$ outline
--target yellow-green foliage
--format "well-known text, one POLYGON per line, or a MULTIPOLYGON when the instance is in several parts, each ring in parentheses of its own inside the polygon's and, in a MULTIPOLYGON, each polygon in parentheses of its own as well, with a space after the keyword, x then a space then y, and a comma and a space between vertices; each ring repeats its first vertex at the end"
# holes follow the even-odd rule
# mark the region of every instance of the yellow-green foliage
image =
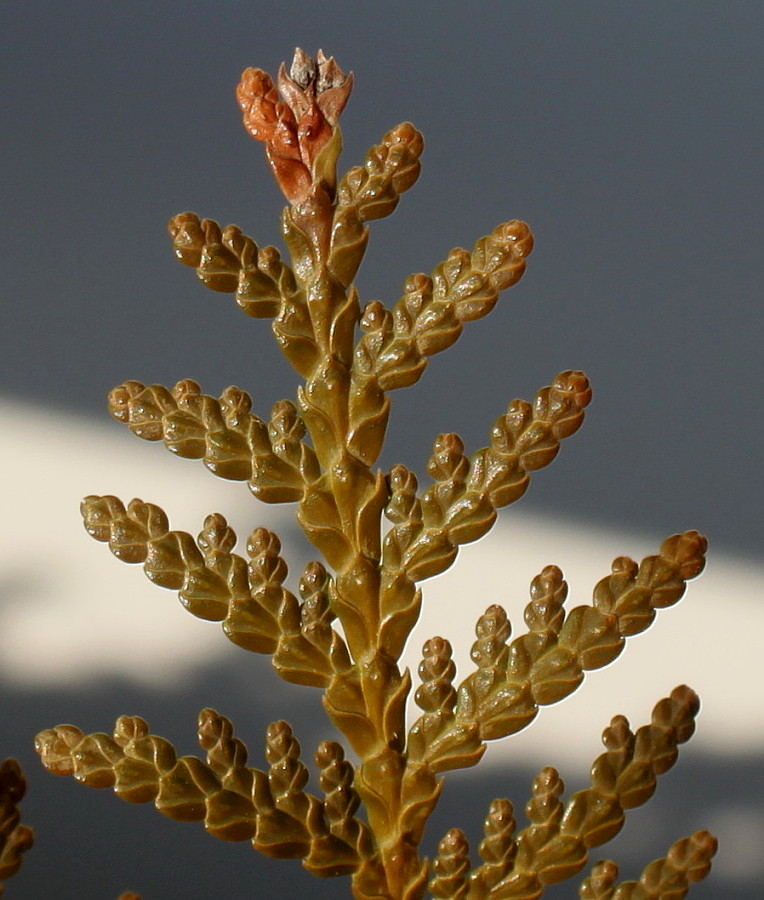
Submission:
MULTIPOLYGON (((347 875, 356 900, 417 900, 425 895, 468 900, 532 900, 548 885, 573 877, 586 865, 590 851, 620 831, 626 810, 646 802, 693 730, 699 700, 683 685, 656 704, 650 723, 634 730, 618 715, 602 734, 605 751, 593 764, 590 787, 563 800, 563 783, 555 768, 541 769, 524 812, 529 824, 518 829, 509 799, 490 804, 476 864, 461 829, 449 830, 431 861, 418 852, 425 826, 440 796, 443 772, 477 764, 489 741, 516 733, 532 722, 540 706, 557 702, 579 687, 586 671, 606 665, 620 655, 627 637, 648 629, 658 610, 675 604, 704 565, 705 539, 694 531, 672 536, 640 564, 621 556, 595 588, 591 604, 565 611, 567 586, 558 567, 548 565, 531 583, 525 632, 513 638, 502 606, 478 610, 473 671, 457 675, 448 639, 437 636, 425 642, 414 695, 422 714, 408 726, 404 715, 413 677, 398 662, 422 604, 421 582, 451 566, 461 545, 486 535, 501 508, 523 495, 534 472, 553 461, 563 440, 579 429, 592 393, 583 372, 563 371, 530 402, 513 400, 491 426, 487 445, 468 454, 456 433, 436 436, 424 489, 402 464, 385 473, 374 468, 383 445, 393 390, 416 383, 433 355, 453 345, 467 323, 489 314, 501 292, 523 276, 533 237, 522 221, 505 222, 468 250, 453 249, 431 274, 409 275, 400 298, 389 310, 376 300, 362 306, 353 282, 369 238, 368 221, 390 214, 418 176, 424 139, 408 122, 389 131, 359 166, 336 178, 341 139, 338 121, 353 81, 320 52, 314 60, 298 49, 289 72, 282 65, 276 84, 258 68, 245 70, 237 93, 246 129, 260 142, 287 201, 280 225, 290 261, 231 227, 184 212, 168 225, 175 253, 212 290, 233 294, 245 314, 270 319, 277 344, 303 380, 293 401, 282 400, 260 419, 247 392, 231 386, 217 399, 189 379, 169 388, 128 381, 111 391, 110 413, 145 441, 162 441, 176 455, 198 459, 221 478, 243 481, 262 502, 296 502, 298 522, 323 559, 306 566, 296 595, 283 585, 288 570, 277 535, 261 527, 252 532, 237 555, 235 534, 221 514, 208 515, 197 537, 171 529, 166 513, 152 503, 89 495, 81 505, 86 530, 125 562, 141 564, 152 582, 175 591, 194 617, 220 622, 227 638, 248 651, 270 654, 281 678, 321 689, 327 715, 360 762, 354 767, 337 741, 322 742, 314 752, 320 797, 306 791, 309 774, 291 727, 283 720, 268 726, 264 768, 252 768, 229 719, 208 708, 199 713, 198 736, 206 757, 180 756, 139 717, 120 717, 111 733, 89 734, 66 724, 39 734, 36 746, 48 771, 115 792, 130 803, 151 802, 169 818, 202 821, 212 836, 246 842, 269 856, 298 858, 317 876, 347 875), (383 538, 382 515, 392 523, 383 538)), ((679 898, 709 871, 715 839, 703 831, 672 845, 666 858, 649 864, 638 882, 618 883, 615 864, 598 862, 579 890, 585 900, 679 898)))

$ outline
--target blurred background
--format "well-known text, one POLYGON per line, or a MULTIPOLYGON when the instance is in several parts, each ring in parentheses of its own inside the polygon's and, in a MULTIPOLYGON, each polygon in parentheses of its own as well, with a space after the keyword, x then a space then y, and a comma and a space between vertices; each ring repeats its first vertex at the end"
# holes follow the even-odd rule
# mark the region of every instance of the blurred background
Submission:
MULTIPOLYGON (((223 511, 243 536, 260 523, 278 530, 295 578, 311 555, 285 507, 261 507, 245 491, 128 434, 104 411, 107 390, 128 378, 167 384, 192 376, 211 394, 233 383, 252 392, 258 415, 295 391, 296 378, 275 347, 267 323, 244 317, 229 295, 210 293, 172 257, 164 222, 184 209, 241 227, 261 245, 276 243, 281 202, 258 145, 244 133, 232 92, 242 69, 253 64, 273 73, 296 45, 333 54, 357 82, 343 119, 344 167, 356 164, 389 127, 409 119, 426 135, 423 175, 390 220, 376 222, 358 285, 363 299, 394 303, 408 273, 431 270, 453 246, 468 246, 506 219, 526 219, 537 237, 527 273, 447 354, 434 358, 417 387, 396 393, 384 468, 401 461, 421 474, 436 433, 457 430, 471 449, 484 445, 489 426, 513 397, 529 398, 564 368, 582 368, 593 381, 594 397, 585 425, 487 539, 464 549, 453 570, 427 584, 425 615, 406 653, 412 668, 424 638, 443 632, 466 663, 474 621, 488 603, 503 603, 520 632, 528 582, 547 562, 561 565, 571 585, 570 606, 585 602, 615 555, 645 556, 671 533, 697 527, 710 541, 709 567, 679 607, 670 610, 607 671, 594 673, 573 699, 543 713, 528 731, 493 747, 479 770, 453 774, 427 838, 430 852, 447 828, 461 825, 475 846, 491 798, 511 796, 520 812, 539 767, 557 765, 571 792, 585 785, 602 729, 616 712, 628 715, 635 728, 647 720, 653 704, 684 680, 704 699, 697 734, 648 806, 633 812, 621 837, 592 855, 614 857, 628 879, 682 836, 707 827, 722 841, 711 878, 691 891, 696 900, 755 900, 764 889, 764 736, 757 640, 764 624, 761 480, 762 303, 761 298, 762 7, 752 3, 564 2, 339 2, 215 0, 58 3, 4 4, 0 44, 4 249, 1 256, 0 409, 3 425, 0 648, 1 754, 20 758, 31 782, 23 818, 37 830, 37 844, 6 891, 11 898, 106 898, 130 887, 147 898, 337 897, 345 884, 315 882, 295 863, 265 860, 248 847, 214 841, 197 825, 183 825, 43 772, 30 744, 34 732, 64 721, 107 733, 120 713, 141 714, 182 753, 194 753, 197 711, 209 705, 232 717, 257 766, 267 722, 284 716, 294 724, 307 756, 328 733, 316 692, 283 684, 264 660, 244 653, 85 535, 77 510, 87 492, 139 496, 167 508, 173 526, 197 533, 207 512, 223 511)), ((570 886, 544 896, 572 896, 570 886)))

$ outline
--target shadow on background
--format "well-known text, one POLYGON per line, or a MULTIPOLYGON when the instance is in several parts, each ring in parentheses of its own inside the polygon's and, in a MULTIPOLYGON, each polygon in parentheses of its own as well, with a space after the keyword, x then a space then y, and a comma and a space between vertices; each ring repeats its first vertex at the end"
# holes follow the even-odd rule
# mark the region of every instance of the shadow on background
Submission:
MULTIPOLYGON (((197 711, 209 705, 232 718, 237 732, 250 749, 249 764, 263 769, 262 744, 266 724, 283 716, 292 724, 302 745, 304 761, 311 767, 312 747, 333 734, 320 708, 318 691, 273 689, 267 660, 258 658, 243 664, 209 667, 176 692, 147 691, 119 681, 104 681, 75 692, 15 690, 0 699, 1 720, 13 723, 13 735, 1 752, 19 758, 30 781, 22 819, 36 831, 36 844, 8 888, 9 897, 22 900, 54 895, 60 898, 116 898, 123 889, 137 890, 145 900, 205 900, 308 895, 327 899, 345 891, 336 880, 320 881, 307 874, 297 861, 270 860, 252 851, 248 843, 230 844, 207 836, 200 823, 180 823, 162 817, 151 805, 131 806, 107 792, 83 787, 70 778, 57 778, 43 771, 30 743, 38 730, 68 721, 88 732, 109 731, 119 714, 139 714, 148 720, 152 731, 172 740, 179 754, 203 755, 195 741, 197 711)), ((717 757, 693 754, 690 742, 673 770, 661 778, 655 797, 644 807, 630 812, 623 832, 610 844, 593 851, 591 862, 604 857, 618 861, 622 879, 636 878, 646 863, 664 854, 672 842, 699 829, 720 826, 722 845, 709 880, 692 888, 692 900, 760 900, 764 883, 759 851, 750 844, 762 834, 761 808, 764 795, 764 770, 761 757, 717 757)), ((522 828, 522 810, 536 772, 524 766, 514 770, 488 766, 447 775, 445 792, 431 820, 423 850, 431 856, 440 838, 451 826, 465 829, 475 855, 489 801, 501 795, 512 799, 522 828)), ((585 786, 586 772, 561 772, 569 794, 585 786)), ((572 897, 574 881, 547 889, 544 898, 572 897)), ((552 746, 537 768, 555 762, 552 746)))

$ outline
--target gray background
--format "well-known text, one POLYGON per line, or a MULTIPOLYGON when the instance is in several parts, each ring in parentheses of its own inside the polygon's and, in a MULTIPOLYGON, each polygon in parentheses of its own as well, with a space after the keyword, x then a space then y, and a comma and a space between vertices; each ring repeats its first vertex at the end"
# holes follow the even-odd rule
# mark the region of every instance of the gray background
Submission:
MULTIPOLYGON (((81 415, 103 416, 105 391, 127 378, 168 383, 191 375, 211 394, 233 382, 253 392, 259 413, 294 390, 295 378, 273 345, 267 325, 244 317, 229 297, 205 291, 172 257, 163 223, 182 209, 239 225, 260 244, 278 243, 277 214, 282 204, 257 146, 241 128, 232 90, 244 65, 274 70, 298 43, 310 52, 321 46, 357 75, 356 89, 343 119, 346 166, 356 163, 386 129, 407 118, 426 134, 423 176, 390 221, 375 223, 366 263, 358 280, 363 298, 394 302, 407 273, 430 270, 453 245, 467 246, 505 219, 524 218, 535 231, 537 246, 523 282, 506 294, 488 320, 471 325, 455 348, 433 360, 420 385, 397 395, 385 465, 400 460, 421 471, 436 432, 458 430, 471 448, 484 442, 488 426, 513 396, 529 397, 563 368, 583 368, 594 382, 595 398, 585 427, 523 501, 528 507, 667 534, 692 526, 706 532, 714 547, 761 559, 761 277, 762 9, 759 3, 489 2, 480 3, 206 2, 39 2, 3 3, 0 39, 3 227, 0 392, 81 415)), ((7 894, 39 898, 55 883, 60 897, 110 897, 131 884, 147 897, 279 896, 279 879, 292 890, 315 889, 296 864, 264 862, 245 847, 221 844, 183 826, 36 773, 26 818, 37 823, 40 843, 7 894), (68 818, 67 841, 48 822, 68 818), (234 856, 241 866, 220 890, 234 856)), ((77 695, 19 695, 3 700, 4 717, 21 736, 65 718, 101 730, 128 703, 170 737, 187 734, 199 705, 199 684, 178 696, 138 696, 134 688, 114 683, 77 695)), ((241 668, 205 674, 205 705, 220 697, 246 721, 254 691, 258 696, 252 743, 275 713, 256 687, 266 661, 244 659, 241 668)), ((706 792, 763 788, 755 755, 749 770, 697 758, 660 801, 667 811, 682 790, 681 777, 700 779, 706 792)), ((695 888, 692 897, 758 898, 761 886, 709 884, 695 888)), ((699 807, 643 856, 658 855, 672 838, 701 826, 703 797, 694 792, 699 807)), ((494 791, 474 774, 457 785, 450 800, 494 791)), ((315 706, 298 693, 310 746, 315 706)), ((9 752, 29 757, 24 741, 14 735, 9 752)), ((525 796, 526 773, 514 793, 525 796)))

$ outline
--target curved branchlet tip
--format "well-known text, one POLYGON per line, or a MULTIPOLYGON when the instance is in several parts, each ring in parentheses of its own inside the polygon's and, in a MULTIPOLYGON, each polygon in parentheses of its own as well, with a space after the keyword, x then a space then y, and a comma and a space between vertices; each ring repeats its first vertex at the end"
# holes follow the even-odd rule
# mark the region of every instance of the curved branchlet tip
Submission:
POLYGON ((658 774, 669 769, 677 759, 678 751, 675 746, 689 740, 695 732, 695 720, 700 710, 700 698, 689 686, 681 685, 673 689, 669 697, 658 703, 652 712, 651 735, 655 741, 662 741, 665 746, 662 755, 656 758, 655 769, 658 774))
POLYGON ((0 765, 0 893, 3 893, 3 883, 17 872, 21 865, 24 854, 32 847, 34 840, 33 832, 29 827, 20 823, 20 814, 19 805, 26 792, 26 780, 16 759, 7 758, 0 765))
POLYGON ((71 754, 72 749, 78 745, 85 736, 76 726, 68 725, 60 725, 53 729, 47 729, 37 734, 35 738, 35 750, 41 758, 44 766, 51 773, 62 776, 74 775, 74 767, 71 754))
POLYGON ((429 890, 433 897, 454 900, 465 900, 468 894, 468 874, 470 866, 469 847, 466 837, 460 829, 452 828, 439 843, 437 855, 433 863, 433 869, 434 875, 429 884, 429 890))
MULTIPOLYGON (((421 511, 421 532, 402 555, 402 568, 412 580, 420 580, 438 573, 449 567, 456 557, 459 545, 473 541, 484 535, 495 522, 496 513, 488 495, 468 492, 466 487, 470 469, 470 461, 464 454, 464 444, 457 434, 447 433, 438 436, 434 442, 433 453, 427 464, 428 472, 435 482, 422 493, 419 506, 414 510, 418 516, 421 511)), ((399 535, 397 531, 390 543, 399 535)))
POLYGON ((252 399, 246 392, 234 386, 226 388, 218 399, 203 393, 198 383, 189 378, 176 383, 171 392, 161 385, 145 385, 137 381, 128 381, 111 390, 108 400, 109 411, 115 419, 127 425, 136 436, 149 441, 163 441, 170 451, 183 458, 200 459, 213 474, 228 480, 247 481, 253 494, 266 503, 294 502, 302 498, 305 487, 319 478, 320 470, 315 453, 302 439, 307 431, 293 404, 285 400, 274 404, 270 421, 265 422, 252 413, 252 399))
POLYGON ((394 211, 402 194, 416 183, 421 170, 420 158, 424 148, 423 135, 408 121, 398 125, 386 133, 379 144, 370 148, 362 166, 352 167, 340 181, 337 191, 338 208, 334 226, 341 232, 347 228, 352 212, 363 222, 388 216, 394 211))
POLYGON ((423 525, 421 501, 417 495, 418 483, 415 474, 402 465, 394 465, 387 477, 388 501, 383 514, 394 524, 383 541, 384 565, 380 604, 383 621, 380 638, 393 658, 398 659, 413 627, 418 619, 421 607, 421 591, 417 590, 415 582, 403 568, 403 555, 407 547, 422 533, 423 525))
POLYGON ((511 627, 504 609, 498 605, 491 605, 478 620, 475 630, 477 639, 471 649, 471 657, 478 670, 466 678, 459 687, 455 715, 462 726, 469 723, 477 727, 480 742, 504 735, 508 729, 515 730, 535 716, 535 708, 523 691, 507 691, 508 640, 511 633, 511 627))
POLYGON ((364 333, 356 349, 356 369, 360 376, 373 379, 385 391, 411 385, 417 381, 426 367, 428 357, 451 346, 461 334, 464 323, 486 316, 496 304, 499 292, 517 282, 525 271, 526 259, 533 247, 532 234, 525 223, 515 220, 499 225, 490 235, 479 240, 470 252, 460 248, 452 250, 446 260, 435 269, 430 277, 420 273, 410 276, 404 284, 404 294, 392 310, 390 321, 368 307, 362 312, 361 325, 364 333))
POLYGON ((251 793, 253 785, 253 770, 246 768, 248 752, 243 742, 234 736, 233 726, 230 720, 213 709, 207 708, 201 711, 198 718, 197 733, 200 746, 206 751, 206 762, 220 779, 222 784, 228 789, 247 796, 251 793))
POLYGON ((316 453, 302 439, 306 434, 306 426, 292 402, 285 399, 274 404, 267 427, 267 435, 271 453, 260 432, 255 440, 253 431, 253 449, 256 440, 261 452, 253 454, 253 468, 250 488, 254 495, 265 502, 296 502, 303 499, 306 489, 320 478, 321 472, 316 453))
POLYGON ((651 862, 644 870, 638 881, 626 881, 616 885, 619 869, 612 861, 600 861, 593 867, 591 875, 582 883, 579 892, 580 900, 681 900, 686 896, 691 884, 704 879, 710 871, 712 858, 717 851, 717 840, 707 831, 699 831, 689 837, 676 842, 671 847, 666 857, 651 862))
POLYGON ((591 788, 577 793, 571 799, 565 813, 565 830, 577 832, 587 849, 603 844, 619 832, 624 820, 624 811, 646 803, 655 791, 658 775, 665 773, 675 762, 678 756, 678 746, 687 741, 694 731, 694 720, 699 708, 697 697, 687 686, 680 686, 655 706, 650 724, 640 727, 634 734, 624 716, 615 716, 601 737, 607 751, 595 760, 591 772, 591 788))
POLYGON ((533 578, 530 588, 531 601, 524 610, 524 619, 529 631, 541 634, 546 633, 559 636, 565 616, 563 605, 567 597, 568 587, 561 570, 557 566, 549 565, 544 568, 541 573, 533 578))
POLYGON ((673 844, 664 860, 656 861, 648 866, 640 879, 640 885, 657 898, 671 898, 671 890, 676 891, 677 898, 682 896, 677 889, 677 882, 683 879, 689 884, 703 880, 710 873, 712 859, 718 848, 718 840, 707 831, 700 831, 673 844))
POLYGON ((455 434, 442 434, 436 440, 427 468, 435 483, 416 498, 416 481, 404 466, 396 466, 389 475, 390 495, 386 515, 396 523, 384 539, 384 568, 389 571, 400 570, 413 582, 430 577, 447 569, 455 560, 459 545, 475 540, 487 533, 495 522, 497 509, 514 501, 523 495, 530 481, 530 472, 548 465, 557 456, 561 440, 575 433, 583 422, 585 406, 591 401, 591 389, 585 374, 567 370, 558 375, 551 385, 538 392, 532 404, 517 399, 510 404, 505 415, 493 423, 490 446, 479 450, 467 459, 461 439, 455 434))
POLYGON ((572 876, 585 864, 587 857, 585 849, 578 840, 559 841, 559 833, 565 810, 561 797, 564 790, 564 783, 554 767, 545 767, 532 782, 532 795, 525 807, 525 813, 530 824, 517 835, 518 848, 512 877, 516 878, 521 872, 528 886, 540 887, 545 884, 557 883, 572 876))
POLYGON ((415 702, 426 713, 449 712, 453 710, 456 700, 456 693, 452 683, 456 673, 456 667, 452 659, 452 647, 448 641, 440 637, 434 637, 425 642, 422 652, 423 657, 418 667, 418 674, 422 682, 415 692, 415 702))
POLYGON ((381 644, 393 659, 399 659, 410 633, 420 616, 422 594, 411 577, 403 568, 403 552, 408 545, 423 530, 421 502, 417 496, 417 481, 415 475, 402 465, 395 465, 387 478, 387 505, 384 510, 385 516, 394 523, 384 541, 384 559, 383 576, 380 594, 381 625, 379 639, 381 644))
POLYGON ((666 608, 678 602, 684 595, 687 581, 701 573, 704 567, 707 540, 695 530, 671 536, 662 543, 657 555, 646 557, 639 565, 627 557, 617 557, 612 564, 612 574, 603 579, 595 586, 592 605, 597 612, 606 616, 616 616, 619 633, 625 637, 642 632, 653 622, 657 609, 666 608))
POLYGON ((236 226, 231 225, 221 228, 215 220, 201 218, 192 212, 187 212, 174 216, 167 224, 176 257, 185 264, 194 268, 200 281, 212 290, 235 294, 236 303, 249 315, 256 318, 272 318, 278 315, 284 305, 291 305, 298 301, 295 277, 291 267, 283 262, 277 249, 271 246, 260 248, 236 226))
POLYGON ((544 467, 552 462, 558 453, 561 440, 575 433, 583 423, 585 409, 592 397, 591 387, 584 372, 566 371, 557 375, 551 385, 541 389, 531 404, 517 398, 508 405, 506 413, 494 422, 490 432, 490 446, 478 452, 473 461, 470 483, 471 487, 489 491, 493 501, 498 507, 512 502, 524 493, 529 481, 527 473, 544 467))
POLYGON ((297 204, 309 198, 312 188, 321 185, 333 190, 336 180, 336 163, 341 146, 338 120, 352 90, 353 76, 342 71, 332 57, 326 58, 321 50, 314 60, 298 48, 288 74, 284 63, 279 69, 276 89, 270 76, 260 69, 248 68, 243 73, 236 92, 237 100, 242 111, 244 126, 251 136, 265 144, 267 158, 280 189, 291 204, 297 204))
MULTIPOLYGON (((423 515, 421 502, 417 494, 418 490, 418 481, 415 474, 401 464, 396 464, 391 469, 387 479, 389 490, 389 499, 384 511, 386 518, 396 526, 402 526, 409 530, 423 526, 423 515)), ((395 543, 399 546, 404 542, 400 540, 395 543)))
POLYGON ((490 526, 486 520, 493 524, 493 509, 486 509, 482 518, 475 515, 475 510, 471 509, 466 521, 454 521, 453 508, 463 496, 470 467, 469 459, 464 455, 464 444, 459 435, 454 433, 444 433, 437 436, 433 445, 433 452, 427 463, 427 472, 433 480, 433 485, 424 491, 421 498, 422 520, 425 528, 439 527, 446 523, 451 512, 449 537, 453 543, 466 543, 485 533, 490 526))

